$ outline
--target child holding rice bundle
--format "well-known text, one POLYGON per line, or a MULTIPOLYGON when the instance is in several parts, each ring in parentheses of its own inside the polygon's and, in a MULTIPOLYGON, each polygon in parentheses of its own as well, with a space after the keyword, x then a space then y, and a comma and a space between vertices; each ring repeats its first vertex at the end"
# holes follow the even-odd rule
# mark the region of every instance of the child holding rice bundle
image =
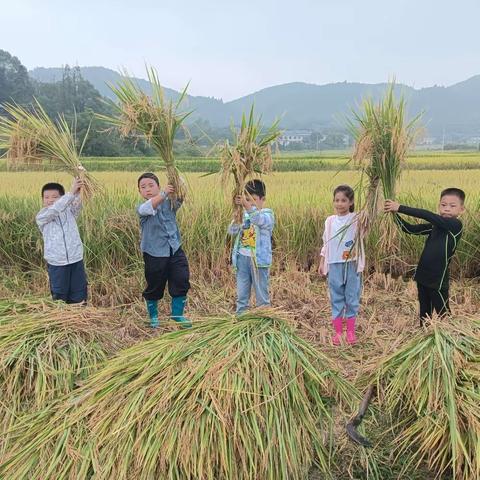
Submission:
POLYGON ((43 207, 36 217, 36 222, 42 234, 44 243, 44 257, 47 263, 51 292, 53 300, 61 300, 67 303, 84 303, 87 299, 87 281, 83 259, 83 245, 79 233, 76 221, 80 213, 82 206, 80 194, 83 186, 83 181, 75 177, 70 192, 66 193, 63 186, 58 183, 48 183, 42 187, 42 195, 43 207))
POLYGON ((191 322, 184 315, 184 310, 190 285, 189 280, 189 267, 187 258, 181 246, 181 238, 176 219, 176 213, 183 203, 180 199, 172 200, 175 190, 172 185, 168 185, 161 191, 158 177, 152 173, 144 173, 139 178, 137 183, 140 194, 146 201, 138 207, 137 212, 140 218, 141 232, 141 245, 145 266, 145 276, 147 285, 143 293, 147 306, 151 327, 156 329, 159 325, 158 312, 158 301, 163 298, 165 287, 168 281, 168 287, 171 298, 171 318, 183 327, 191 327, 191 322))
POLYGON ((228 229, 228 233, 235 237, 232 253, 232 263, 236 272, 237 294, 237 303, 236 314, 242 314, 249 308, 252 285, 255 288, 256 307, 270 305, 269 286, 269 277, 272 260, 272 234, 274 226, 274 215, 272 210, 264 207, 266 192, 266 188, 263 181, 256 179, 246 183, 245 190, 245 195, 235 197, 235 204, 244 208, 243 223, 236 223, 235 217, 228 229))
POLYGON ((357 215, 354 211, 354 191, 349 185, 339 185, 333 192, 335 214, 328 217, 325 222, 323 237, 323 244, 320 255, 319 275, 328 276, 328 282, 332 312, 332 321, 335 333, 332 339, 334 345, 340 345, 343 334, 343 325, 345 317, 347 329, 346 339, 349 344, 356 343, 355 326, 359 308, 362 285, 361 274, 365 265, 362 239, 357 233, 357 215))
POLYGON ((426 235, 427 239, 414 276, 417 283, 419 305, 420 325, 422 326, 427 318, 431 317, 434 311, 439 315, 443 316, 449 313, 449 265, 461 238, 463 227, 462 223, 458 218, 464 211, 465 192, 457 188, 447 188, 441 192, 438 210, 438 214, 425 210, 401 205, 397 202, 390 200, 385 201, 385 212, 395 213, 395 218, 400 227, 405 233, 417 235, 426 235), (408 223, 397 214, 403 214, 424 220, 428 223, 412 224, 408 223))

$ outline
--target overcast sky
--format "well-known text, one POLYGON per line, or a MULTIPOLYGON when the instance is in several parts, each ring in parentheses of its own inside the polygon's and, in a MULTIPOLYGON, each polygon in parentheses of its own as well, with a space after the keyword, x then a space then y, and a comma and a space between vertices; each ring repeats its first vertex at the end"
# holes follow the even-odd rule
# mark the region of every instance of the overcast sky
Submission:
POLYGON ((60 66, 66 63, 83 66, 103 66, 118 70, 123 67, 137 76, 144 77, 144 65, 146 61, 158 69, 162 84, 178 90, 190 80, 190 94, 212 96, 229 100, 272 85, 296 81, 320 84, 339 81, 382 82, 396 75, 397 81, 414 86, 449 85, 480 73, 480 0, 297 0, 293 1, 253 0, 115 0, 3 0, 0 6, 0 47, 17 56, 29 69, 39 66, 60 66))

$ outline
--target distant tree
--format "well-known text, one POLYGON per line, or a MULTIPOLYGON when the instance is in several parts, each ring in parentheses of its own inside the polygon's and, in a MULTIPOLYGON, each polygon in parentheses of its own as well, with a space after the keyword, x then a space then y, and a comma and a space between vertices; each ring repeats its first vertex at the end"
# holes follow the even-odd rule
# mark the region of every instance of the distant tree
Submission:
POLYGON ((13 102, 24 104, 31 102, 33 93, 33 87, 29 77, 27 69, 23 66, 18 58, 3 50, 0 50, 0 103, 13 102))
POLYGON ((62 80, 52 83, 35 82, 35 96, 49 115, 54 115, 60 112, 67 114, 79 113, 90 110, 100 113, 109 113, 111 109, 92 84, 83 78, 78 67, 71 68, 66 64, 62 74, 62 80))

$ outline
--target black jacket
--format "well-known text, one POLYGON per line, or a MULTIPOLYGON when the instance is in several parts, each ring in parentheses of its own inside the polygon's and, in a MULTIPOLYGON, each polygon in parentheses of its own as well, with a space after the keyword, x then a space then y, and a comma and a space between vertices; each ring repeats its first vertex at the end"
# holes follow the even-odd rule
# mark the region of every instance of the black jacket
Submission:
POLYGON ((439 291, 448 289, 449 285, 449 274, 448 269, 451 258, 454 254, 461 237, 463 227, 461 221, 457 218, 447 218, 426 210, 408 207, 400 204, 399 213, 425 220, 429 223, 410 224, 403 220, 398 214, 394 216, 403 231, 410 234, 419 235, 428 235, 426 242, 415 273, 415 280, 420 284, 439 291))

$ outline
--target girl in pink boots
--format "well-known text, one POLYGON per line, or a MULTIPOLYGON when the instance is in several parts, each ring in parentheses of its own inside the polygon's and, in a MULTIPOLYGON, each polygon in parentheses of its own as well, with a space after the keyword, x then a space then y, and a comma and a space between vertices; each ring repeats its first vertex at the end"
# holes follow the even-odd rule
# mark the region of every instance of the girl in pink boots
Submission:
POLYGON ((346 342, 353 345, 356 341, 355 326, 359 308, 362 287, 361 274, 365 265, 363 250, 363 243, 357 236, 357 216, 354 212, 354 191, 349 185, 339 185, 333 192, 333 203, 336 214, 328 217, 325 222, 325 227, 323 235, 323 244, 320 254, 320 260, 319 273, 323 276, 328 276, 328 282, 332 311, 332 320, 335 332, 332 340, 334 345, 339 345, 342 339, 344 319, 346 319, 346 342))

